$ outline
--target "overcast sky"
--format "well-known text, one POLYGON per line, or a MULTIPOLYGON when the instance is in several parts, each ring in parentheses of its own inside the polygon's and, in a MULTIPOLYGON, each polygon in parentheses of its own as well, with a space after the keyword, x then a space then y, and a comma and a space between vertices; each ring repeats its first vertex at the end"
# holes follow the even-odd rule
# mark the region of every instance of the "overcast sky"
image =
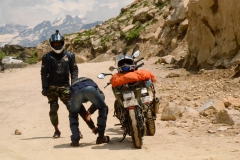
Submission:
POLYGON ((88 18, 85 23, 89 23, 102 20, 102 21, 107 20, 120 14, 120 9, 132 3, 135 0, 0 0, 0 26, 7 24, 19 24, 26 25, 30 26, 35 25, 45 20, 49 20, 51 21, 57 19, 55 18, 63 17, 66 15, 76 16, 75 15, 88 18))

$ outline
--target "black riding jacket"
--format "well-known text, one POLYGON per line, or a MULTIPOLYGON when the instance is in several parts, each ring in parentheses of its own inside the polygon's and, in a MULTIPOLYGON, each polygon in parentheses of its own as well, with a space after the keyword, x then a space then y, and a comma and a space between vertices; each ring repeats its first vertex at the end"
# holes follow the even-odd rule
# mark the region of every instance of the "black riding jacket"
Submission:
POLYGON ((41 76, 42 84, 42 88, 46 88, 50 86, 50 85, 61 86, 70 86, 70 81, 69 83, 70 75, 71 73, 71 82, 75 81, 78 77, 78 69, 77 65, 75 61, 75 55, 72 53, 68 51, 64 51, 63 53, 57 54, 53 52, 49 52, 48 54, 43 55, 42 59, 41 76))

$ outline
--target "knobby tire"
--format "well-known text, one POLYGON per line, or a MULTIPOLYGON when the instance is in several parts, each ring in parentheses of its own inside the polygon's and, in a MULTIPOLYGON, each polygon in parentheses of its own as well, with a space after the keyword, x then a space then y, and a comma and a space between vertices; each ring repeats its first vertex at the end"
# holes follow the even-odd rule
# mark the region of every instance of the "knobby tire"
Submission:
POLYGON ((141 149, 142 145, 142 138, 140 126, 138 122, 137 114, 135 114, 135 109, 133 110, 129 110, 130 124, 130 126, 132 131, 132 135, 131 135, 133 142, 133 146, 134 144, 135 148, 137 148, 141 149))

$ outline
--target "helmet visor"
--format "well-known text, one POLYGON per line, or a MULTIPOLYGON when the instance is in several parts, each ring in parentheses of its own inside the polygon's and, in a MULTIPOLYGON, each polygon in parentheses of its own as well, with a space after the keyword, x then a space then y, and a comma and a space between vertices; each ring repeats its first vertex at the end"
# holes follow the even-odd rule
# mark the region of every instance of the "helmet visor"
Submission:
POLYGON ((133 61, 134 62, 131 56, 125 55, 126 56, 123 55, 119 56, 119 57, 117 61, 117 66, 120 67, 121 67, 126 64, 131 65, 133 65, 133 61))
POLYGON ((124 66, 120 68, 121 70, 121 72, 126 72, 130 71, 130 66, 124 66))
POLYGON ((53 48, 56 50, 61 50, 64 45, 64 41, 55 41, 51 42, 52 49, 53 48))
POLYGON ((50 42, 59 41, 63 41, 63 37, 59 34, 53 34, 50 38, 50 42))

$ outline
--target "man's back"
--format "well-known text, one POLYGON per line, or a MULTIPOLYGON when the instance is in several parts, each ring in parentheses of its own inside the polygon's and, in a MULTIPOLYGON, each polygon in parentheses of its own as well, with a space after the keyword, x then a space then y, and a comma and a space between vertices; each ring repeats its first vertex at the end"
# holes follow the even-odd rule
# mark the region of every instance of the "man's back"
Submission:
POLYGON ((92 79, 85 77, 81 77, 77 79, 72 83, 71 88, 71 94, 72 94, 79 89, 83 88, 87 86, 92 86, 97 88, 98 86, 92 79))

